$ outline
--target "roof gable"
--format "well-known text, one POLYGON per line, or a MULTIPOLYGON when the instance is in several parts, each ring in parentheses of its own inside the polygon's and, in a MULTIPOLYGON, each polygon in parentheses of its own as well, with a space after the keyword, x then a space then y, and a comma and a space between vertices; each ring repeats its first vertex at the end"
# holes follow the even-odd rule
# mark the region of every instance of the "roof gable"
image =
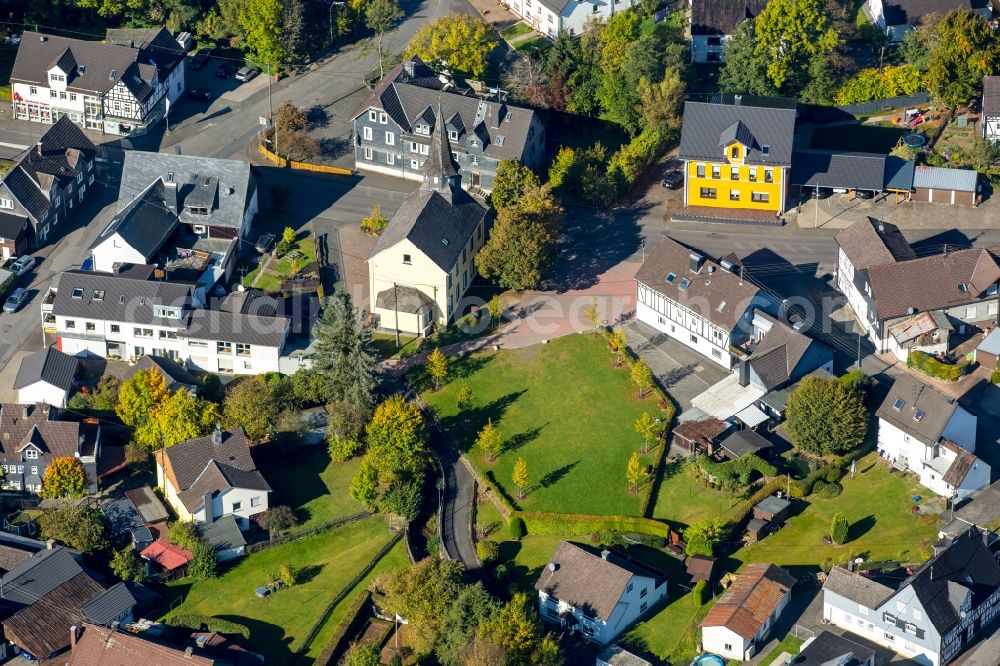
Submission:
POLYGON ((792 150, 796 110, 694 102, 685 102, 679 157, 685 160, 723 161, 724 155, 720 149, 721 141, 731 136, 734 141, 740 136, 749 149, 744 159, 745 163, 776 166, 790 166, 792 161, 792 150))
POLYGON ((957 401, 914 377, 905 373, 897 377, 884 401, 877 410, 877 417, 926 444, 936 444, 953 416, 959 408, 957 401))
POLYGON ((782 600, 791 590, 796 580, 785 570, 772 564, 750 564, 741 572, 737 578, 718 599, 701 624, 702 628, 723 626, 750 641, 780 604, 782 600))

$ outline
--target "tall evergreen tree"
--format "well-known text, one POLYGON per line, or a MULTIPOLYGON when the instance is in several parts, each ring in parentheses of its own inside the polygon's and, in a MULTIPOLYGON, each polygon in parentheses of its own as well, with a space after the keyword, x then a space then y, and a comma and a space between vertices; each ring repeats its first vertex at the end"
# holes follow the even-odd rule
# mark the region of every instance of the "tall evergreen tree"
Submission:
POLYGON ((353 305, 350 296, 346 291, 338 290, 328 299, 322 315, 314 328, 315 346, 314 369, 326 378, 330 400, 346 402, 354 409, 369 413, 375 402, 375 394, 378 383, 377 359, 371 347, 371 333, 364 324, 362 315, 353 305))

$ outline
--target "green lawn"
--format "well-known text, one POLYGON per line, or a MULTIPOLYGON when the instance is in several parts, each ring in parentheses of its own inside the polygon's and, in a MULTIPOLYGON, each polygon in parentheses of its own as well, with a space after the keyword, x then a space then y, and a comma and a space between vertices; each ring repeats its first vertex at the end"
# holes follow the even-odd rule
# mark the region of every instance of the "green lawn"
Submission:
POLYGON ((375 351, 381 359, 399 358, 403 358, 415 352, 419 338, 415 336, 400 334, 400 346, 397 350, 396 343, 396 337, 394 333, 374 333, 372 337, 372 343, 375 351))
POLYGON ((683 461, 666 464, 662 483, 659 488, 653 514, 654 518, 665 520, 676 526, 685 526, 702 519, 715 518, 725 519, 731 508, 745 501, 739 498, 732 498, 725 493, 708 488, 700 483, 694 478, 690 465, 683 461))
POLYGON ((688 664, 697 654, 697 644, 700 640, 700 623, 712 605, 698 606, 692 603, 692 594, 676 586, 670 586, 670 597, 665 607, 660 612, 637 624, 624 636, 623 643, 649 652, 670 663, 677 664, 688 664))
POLYGON ((18 48, 7 44, 2 44, 0 47, 0 101, 9 101, 12 99, 11 94, 11 88, 9 80, 18 48))
POLYGON ((500 31, 500 34, 504 39, 509 40, 519 36, 532 32, 532 29, 526 24, 522 22, 518 22, 500 31))
POLYGON ((526 52, 537 53, 548 49, 551 43, 546 37, 540 35, 533 38, 518 42, 514 45, 514 49, 519 52, 526 52))
POLYGON ((798 654, 804 640, 789 633, 781 640, 779 644, 758 662, 762 666, 769 666, 784 653, 794 656, 798 654))
POLYGON ((300 271, 310 264, 316 261, 315 243, 311 236, 307 236, 297 241, 295 249, 278 260, 277 264, 272 266, 258 278, 263 263, 259 264, 243 278, 243 285, 248 287, 252 286, 266 292, 277 292, 281 290, 281 286, 284 281, 294 276, 292 255, 296 249, 301 255, 298 259, 298 267, 300 271))
MULTIPOLYGON (((509 496, 515 495, 510 473, 518 456, 526 459, 530 480, 526 499, 518 502, 524 510, 623 515, 638 515, 642 495, 627 492, 625 471, 630 454, 641 446, 633 425, 644 410, 658 417, 661 413, 654 399, 637 400, 626 368, 613 368, 603 337, 570 335, 546 344, 522 349, 482 352, 451 361, 450 381, 440 392, 425 391, 424 398, 435 408, 445 427, 478 468, 493 475, 509 496), (477 434, 490 418, 505 437, 505 449, 497 461, 489 464, 480 450, 471 450, 477 434), (459 415, 455 398, 461 386, 468 385, 475 399, 472 407, 459 415)), ((651 464, 655 455, 646 455, 642 463, 651 464)))
POLYGON ((363 505, 350 497, 349 490, 351 481, 360 464, 360 458, 341 463, 335 463, 324 453, 305 458, 292 459, 279 465, 274 465, 269 469, 265 466, 265 476, 275 492, 271 500, 272 505, 286 504, 294 510, 300 521, 295 530, 307 530, 337 518, 353 514, 364 509, 363 505))
MULTIPOLYGON (((180 580, 169 584, 165 592, 164 607, 172 609, 165 616, 187 612, 219 617, 247 626, 250 630, 249 649, 264 654, 268 663, 287 664, 305 636, 326 605, 366 564, 392 536, 380 518, 371 518, 364 521, 270 548, 250 555, 218 578, 207 581, 180 580), (267 574, 276 574, 283 563, 291 563, 304 573, 302 581, 265 599, 256 597, 255 589, 265 583, 267 574), (179 598, 184 601, 172 608, 179 598)), ((398 554, 393 554, 394 561, 399 562, 398 554)))

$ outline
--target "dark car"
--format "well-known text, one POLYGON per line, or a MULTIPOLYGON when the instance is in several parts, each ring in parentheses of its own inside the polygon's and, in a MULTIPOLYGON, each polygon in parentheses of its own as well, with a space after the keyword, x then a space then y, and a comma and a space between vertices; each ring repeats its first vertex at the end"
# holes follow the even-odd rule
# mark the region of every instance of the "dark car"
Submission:
POLYGON ((856 190, 855 193, 858 199, 866 200, 873 199, 875 195, 874 191, 862 190, 856 190))
POLYGON ((187 91, 187 97, 191 99, 207 102, 211 101, 212 98, 212 94, 210 90, 203 88, 196 88, 187 91))
POLYGON ((239 68, 235 63, 228 63, 220 66, 216 71, 216 77, 222 79, 226 79, 233 75, 239 68))
POLYGON ((202 69, 209 60, 209 54, 205 52, 199 52, 192 57, 189 63, 189 68, 194 71, 202 69))
POLYGON ((683 174, 677 170, 673 170, 666 173, 663 179, 663 186, 668 189, 678 189, 683 183, 683 174))
POLYGON ((275 245, 275 235, 273 234, 267 233, 260 236, 256 241, 255 248, 259 253, 264 254, 271 251, 275 245))

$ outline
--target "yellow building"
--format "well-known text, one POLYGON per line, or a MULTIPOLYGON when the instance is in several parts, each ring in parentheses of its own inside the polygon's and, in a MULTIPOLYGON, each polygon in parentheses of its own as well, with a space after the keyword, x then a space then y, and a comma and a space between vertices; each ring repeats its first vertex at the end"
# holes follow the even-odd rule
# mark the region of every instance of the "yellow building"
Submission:
POLYGON ((684 208, 720 208, 774 213, 776 217, 785 210, 792 156, 795 118, 795 110, 734 105, 687 102, 685 106, 679 156, 684 162, 684 208))

